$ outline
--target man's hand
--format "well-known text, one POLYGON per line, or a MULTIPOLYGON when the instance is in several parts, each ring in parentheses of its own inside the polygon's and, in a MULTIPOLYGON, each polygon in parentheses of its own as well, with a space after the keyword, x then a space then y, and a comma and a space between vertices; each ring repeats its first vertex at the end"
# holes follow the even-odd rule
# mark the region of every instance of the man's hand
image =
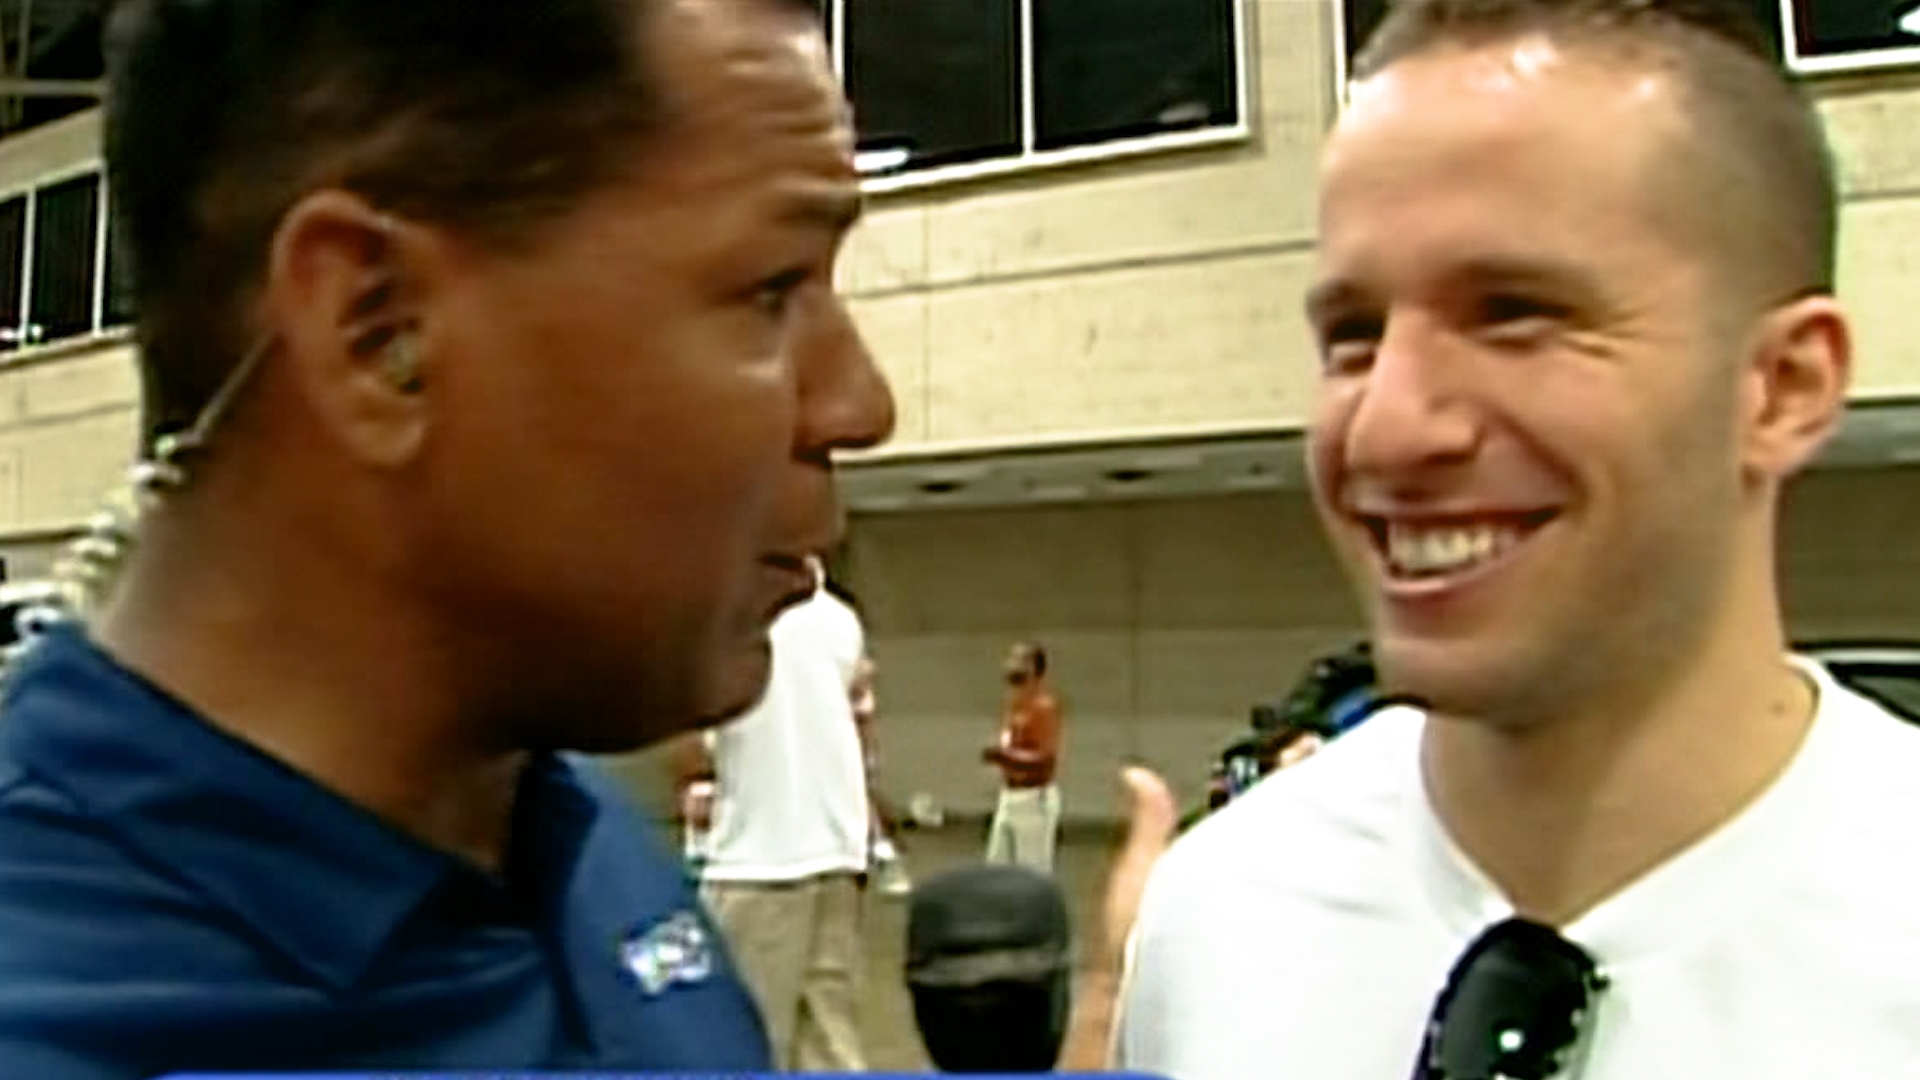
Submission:
POLYGON ((1108 1068, 1114 1033, 1115 1013, 1125 961, 1125 952, 1152 869, 1173 841, 1179 818, 1175 797, 1163 779, 1144 767, 1130 766, 1121 774, 1128 805, 1128 828, 1123 844, 1111 868, 1093 955, 1088 957, 1077 981, 1073 1018, 1059 1064, 1060 1071, 1099 1071, 1108 1068))
POLYGON ((687 785, 682 791, 679 810, 682 819, 689 828, 699 831, 711 829, 714 792, 713 784, 708 781, 696 781, 687 785))
POLYGON ((1111 870, 1102 910, 1103 960, 1117 975, 1123 965, 1125 946, 1132 932, 1150 873, 1161 855, 1170 847, 1178 827, 1179 811, 1173 794, 1162 777, 1142 766, 1130 766, 1121 773, 1128 804, 1128 832, 1111 870))

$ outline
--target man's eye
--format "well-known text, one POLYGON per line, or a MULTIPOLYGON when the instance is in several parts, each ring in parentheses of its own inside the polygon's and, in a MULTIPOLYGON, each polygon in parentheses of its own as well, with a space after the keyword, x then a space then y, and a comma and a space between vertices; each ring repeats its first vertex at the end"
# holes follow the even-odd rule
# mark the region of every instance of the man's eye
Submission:
POLYGON ((1564 322, 1570 313, 1565 306, 1528 297, 1495 295, 1488 297, 1481 303, 1477 321, 1483 326, 1495 329, 1513 326, 1539 328, 1564 322))
POLYGON ((1472 313, 1470 332, 1492 347, 1505 350, 1532 351, 1544 347, 1567 325, 1573 312, 1564 305, 1525 296, 1511 295, 1491 295, 1481 300, 1472 313))
POLYGON ((768 279, 755 288, 752 298, 755 304, 772 316, 784 315, 794 295, 808 279, 808 271, 795 268, 768 279))
POLYGON ((1369 366, 1385 328, 1381 320, 1369 317, 1354 317, 1333 321, 1321 331, 1321 348, 1323 369, 1330 374, 1349 374, 1363 371, 1369 366))

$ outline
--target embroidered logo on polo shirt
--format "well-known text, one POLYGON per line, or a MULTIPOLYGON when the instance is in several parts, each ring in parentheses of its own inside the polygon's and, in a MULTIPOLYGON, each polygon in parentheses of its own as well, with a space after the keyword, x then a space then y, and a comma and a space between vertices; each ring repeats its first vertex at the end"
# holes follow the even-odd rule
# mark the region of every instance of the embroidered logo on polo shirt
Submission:
POLYGON ((682 911, 644 931, 635 930, 621 947, 621 962, 648 996, 657 996, 676 984, 689 985, 704 982, 713 973, 714 957, 709 931, 694 913, 682 911))

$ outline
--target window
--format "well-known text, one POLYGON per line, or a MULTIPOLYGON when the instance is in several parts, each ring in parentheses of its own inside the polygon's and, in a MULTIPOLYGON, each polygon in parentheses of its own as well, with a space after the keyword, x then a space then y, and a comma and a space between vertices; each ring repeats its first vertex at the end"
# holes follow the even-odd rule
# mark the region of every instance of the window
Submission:
POLYGON ((1183 129, 1230 126, 1238 121, 1233 0, 1033 0, 1037 146, 1046 150, 1183 129))
POLYGON ((0 352, 12 351, 22 344, 19 328, 23 321, 23 274, 27 238, 28 196, 22 195, 0 202, 0 352))
POLYGON ((50 181, 0 200, 0 353, 87 336, 132 321, 126 290, 108 287, 114 271, 114 249, 107 244, 107 208, 102 175, 98 169, 50 181))
POLYGON ((1844 4, 1826 0, 1793 0, 1789 57, 1796 70, 1810 74, 1878 69, 1899 66, 1920 66, 1920 0, 1850 0, 1844 4))
POLYGON ((98 95, 92 85, 105 77, 102 20, 106 5, 95 2, 16 2, 0 5, 4 15, 5 73, 8 77, 39 82, 38 93, 0 100, 0 137, 10 137, 99 105, 98 95), (72 84, 64 90, 53 84, 72 84))
POLYGON ((101 176, 95 172, 40 189, 36 194, 28 312, 23 331, 25 343, 34 344, 88 334, 94 330, 101 209, 101 176))
MULTIPOLYGON (((1339 85, 1344 86, 1355 59, 1361 48, 1384 19, 1391 0, 1329 0, 1334 6, 1336 26, 1336 60, 1339 85)), ((1785 57, 1785 41, 1781 23, 1780 0, 1739 0, 1750 10, 1773 45, 1776 57, 1785 57)), ((1833 0, 1797 0, 1803 6, 1825 6, 1833 0)))
POLYGON ((1237 139, 1244 121, 1243 7, 1247 0, 828 0, 841 70, 861 128, 862 170, 872 176, 925 172, 950 165, 1021 165, 1167 144, 1169 137, 1207 133, 1237 139))
POLYGON ((1019 154, 1022 144, 1019 63, 1019 0, 846 0, 844 63, 849 95, 855 103, 864 151, 904 151, 906 164, 920 168, 1019 154))

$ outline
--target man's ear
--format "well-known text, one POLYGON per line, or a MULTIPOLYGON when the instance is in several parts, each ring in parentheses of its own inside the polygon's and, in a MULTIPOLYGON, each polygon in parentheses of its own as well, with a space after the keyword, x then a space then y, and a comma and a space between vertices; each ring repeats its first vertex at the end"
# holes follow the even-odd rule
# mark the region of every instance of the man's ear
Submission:
POLYGON ((1745 376, 1743 463, 1752 476, 1782 481, 1808 466, 1838 429, 1846 408, 1852 373, 1852 332, 1844 311, 1831 296, 1810 296, 1778 308, 1764 319, 1749 351, 1745 376))
POLYGON ((264 305, 279 341, 283 367, 313 422, 351 457, 371 467, 394 468, 411 460, 425 441, 427 420, 424 398, 430 363, 418 316, 417 279, 409 270, 418 252, 406 228, 351 194, 327 190, 302 199, 283 219, 272 244, 264 305))

